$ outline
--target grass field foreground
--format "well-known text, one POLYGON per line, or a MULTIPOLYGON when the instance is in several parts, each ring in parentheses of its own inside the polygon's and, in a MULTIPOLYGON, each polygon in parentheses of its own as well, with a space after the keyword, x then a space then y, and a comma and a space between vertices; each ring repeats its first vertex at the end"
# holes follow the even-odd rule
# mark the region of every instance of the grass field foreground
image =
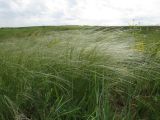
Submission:
POLYGON ((144 27, 140 26, 120 27, 100 27, 96 26, 92 27, 88 26, 56 26, 54 27, 40 27, 18 28, 1 28, 0 31, 0 120, 134 120, 138 119, 149 120, 156 120, 160 119, 160 27, 144 27))

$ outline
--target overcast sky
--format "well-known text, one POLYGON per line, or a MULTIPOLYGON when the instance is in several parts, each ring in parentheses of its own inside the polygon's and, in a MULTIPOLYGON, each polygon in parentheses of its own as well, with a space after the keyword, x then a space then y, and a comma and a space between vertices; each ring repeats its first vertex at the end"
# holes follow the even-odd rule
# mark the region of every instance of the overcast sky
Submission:
POLYGON ((134 24, 149 25, 159 25, 160 23, 160 0, 0 0, 0 27, 30 26, 49 25, 130 25, 134 24))

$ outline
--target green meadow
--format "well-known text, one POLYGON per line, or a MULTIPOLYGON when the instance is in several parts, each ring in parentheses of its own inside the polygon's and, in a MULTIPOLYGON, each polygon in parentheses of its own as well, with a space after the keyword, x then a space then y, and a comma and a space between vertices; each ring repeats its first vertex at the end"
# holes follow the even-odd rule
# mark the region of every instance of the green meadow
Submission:
POLYGON ((48 26, 44 27, 9 28, 1 28, 0 31, 0 120, 159 120, 160 118, 160 27, 154 26, 134 26, 122 27, 78 26, 48 26))

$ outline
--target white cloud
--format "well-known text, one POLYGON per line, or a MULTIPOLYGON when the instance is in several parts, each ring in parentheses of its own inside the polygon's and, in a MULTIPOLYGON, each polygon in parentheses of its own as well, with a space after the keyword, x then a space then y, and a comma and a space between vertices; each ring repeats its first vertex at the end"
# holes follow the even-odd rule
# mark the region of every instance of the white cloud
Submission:
POLYGON ((1 27, 10 26, 23 26, 46 25, 63 25, 67 24, 92 25, 127 25, 131 24, 131 23, 134 18, 135 23, 139 22, 142 24, 149 25, 153 25, 160 24, 160 0, 105 0, 0 0, 0 25, 1 27))

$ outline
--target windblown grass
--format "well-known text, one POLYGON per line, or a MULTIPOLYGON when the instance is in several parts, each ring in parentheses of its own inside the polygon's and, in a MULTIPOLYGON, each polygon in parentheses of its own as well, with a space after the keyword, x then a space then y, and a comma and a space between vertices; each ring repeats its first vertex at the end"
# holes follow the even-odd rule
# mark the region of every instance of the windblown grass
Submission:
POLYGON ((109 120, 113 119, 116 120, 133 120, 137 119, 154 120, 160 119, 160 57, 160 27, 90 27, 86 26, 82 27, 76 26, 63 26, 61 27, 43 27, 23 28, 9 29, 11 28, 0 29, 0 119, 3 120, 109 120))

